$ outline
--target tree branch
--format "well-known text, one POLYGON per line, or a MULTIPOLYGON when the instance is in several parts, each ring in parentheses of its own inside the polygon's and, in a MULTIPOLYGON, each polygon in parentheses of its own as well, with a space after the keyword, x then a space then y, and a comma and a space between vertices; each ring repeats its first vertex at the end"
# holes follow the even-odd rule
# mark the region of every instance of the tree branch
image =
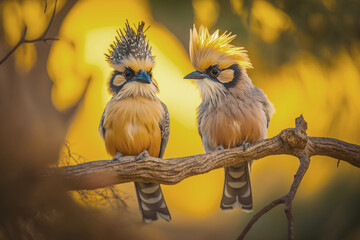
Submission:
POLYGON ((243 239, 256 221, 269 211, 280 204, 284 204, 284 208, 288 223, 288 239, 294 239, 294 218, 292 210, 292 203, 298 188, 310 164, 310 157, 316 155, 320 155, 332 157, 349 163, 356 167, 360 168, 360 146, 344 142, 333 138, 317 137, 309 137, 306 135, 307 125, 302 115, 296 119, 296 127, 283 130, 276 136, 272 138, 259 141, 252 144, 244 151, 243 147, 238 147, 229 149, 221 150, 215 152, 179 158, 167 159, 161 159, 148 156, 140 158, 133 156, 125 156, 118 160, 106 160, 96 161, 75 165, 49 169, 46 175, 51 176, 58 176, 65 181, 65 184, 69 190, 94 189, 121 183, 134 181, 143 182, 151 182, 163 184, 175 184, 189 177, 200 174, 206 173, 212 170, 219 168, 227 167, 241 162, 260 159, 266 156, 286 154, 295 156, 299 158, 300 164, 289 191, 285 196, 275 200, 256 213, 245 227, 238 239, 243 239))
MULTIPOLYGON (((50 20, 47 27, 41 35, 40 37, 33 39, 27 40, 29 39, 25 39, 27 30, 27 26, 25 26, 22 34, 20 39, 16 45, 8 52, 4 58, 0 60, 0 65, 7 60, 16 49, 20 46, 25 43, 32 43, 41 41, 45 42, 50 40, 53 41, 58 40, 58 38, 52 37, 46 37, 47 34, 54 19, 56 11, 57 0, 55 0, 55 3, 53 12, 50 20)), ((44 13, 46 10, 47 6, 47 2, 46 1, 44 13)))
POLYGON ((329 138, 308 137, 304 129, 300 124, 306 123, 300 115, 298 127, 283 130, 280 134, 272 138, 259 141, 251 145, 244 151, 242 147, 237 147, 218 151, 210 153, 171 159, 163 159, 152 157, 146 157, 138 160, 135 156, 125 156, 118 160, 106 160, 94 161, 81 164, 50 169, 47 175, 59 175, 64 179, 65 183, 70 190, 91 189, 105 187, 110 185, 134 181, 147 182, 152 182, 164 184, 175 184, 189 177, 200 174, 203 174, 215 169, 226 167, 242 162, 252 160, 256 160, 268 156, 286 154, 300 157, 304 155, 310 156, 319 155, 332 157, 349 163, 360 168, 360 146, 329 138))

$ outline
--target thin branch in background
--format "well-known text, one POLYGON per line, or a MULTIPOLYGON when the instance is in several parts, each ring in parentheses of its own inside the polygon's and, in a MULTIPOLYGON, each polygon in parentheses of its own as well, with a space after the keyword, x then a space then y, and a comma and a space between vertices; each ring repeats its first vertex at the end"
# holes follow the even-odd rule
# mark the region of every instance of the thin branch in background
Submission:
MULTIPOLYGON (((0 60, 0 65, 6 61, 11 55, 15 50, 23 44, 27 43, 31 43, 43 41, 45 43, 48 41, 54 41, 58 40, 58 38, 52 37, 48 37, 46 36, 54 19, 56 11, 57 0, 55 0, 55 3, 53 12, 50 20, 47 27, 41 35, 40 37, 33 39, 29 39, 31 40, 26 39, 27 26, 25 26, 22 34, 20 39, 16 45, 12 48, 2 60, 0 60)), ((47 2, 46 0, 45 9, 46 11, 47 6, 47 2)))
POLYGON ((45 2, 44 13, 46 13, 47 7, 47 0, 45 0, 45 2))
MULTIPOLYGON (((79 198, 81 202, 87 206, 91 206, 100 205, 104 207, 109 207, 112 209, 122 210, 127 209, 127 204, 125 200, 127 199, 126 195, 120 191, 118 187, 114 185, 104 188, 92 190, 81 190, 75 191, 79 198)), ((66 166, 71 166, 74 162, 77 165, 84 163, 85 159, 80 155, 71 151, 71 147, 69 143, 65 142, 64 144, 65 148, 61 158, 61 163, 66 166)))

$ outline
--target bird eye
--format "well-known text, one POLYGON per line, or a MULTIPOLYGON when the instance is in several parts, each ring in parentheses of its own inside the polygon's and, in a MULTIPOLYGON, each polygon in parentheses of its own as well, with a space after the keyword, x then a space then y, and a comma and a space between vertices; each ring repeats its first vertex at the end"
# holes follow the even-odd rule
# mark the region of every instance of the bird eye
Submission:
POLYGON ((124 73, 124 74, 126 78, 130 78, 132 74, 130 70, 126 70, 124 73))
POLYGON ((218 68, 216 67, 215 67, 211 70, 211 74, 213 77, 217 77, 218 76, 220 72, 218 68))
POLYGON ((149 77, 152 78, 152 72, 150 72, 152 71, 148 72, 149 77))

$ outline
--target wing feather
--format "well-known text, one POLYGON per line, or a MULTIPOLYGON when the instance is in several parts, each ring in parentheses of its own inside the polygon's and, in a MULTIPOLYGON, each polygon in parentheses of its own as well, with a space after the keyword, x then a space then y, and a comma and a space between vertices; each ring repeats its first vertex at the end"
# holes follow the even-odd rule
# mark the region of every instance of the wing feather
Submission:
POLYGON ((104 141, 105 139, 105 130, 106 130, 104 126, 104 121, 106 113, 106 107, 102 115, 99 125, 98 129, 99 133, 99 134, 104 141))
POLYGON ((168 110, 166 106, 163 102, 160 101, 165 113, 163 119, 160 121, 159 126, 161 130, 161 144, 160 149, 159 158, 162 158, 165 152, 166 147, 169 139, 170 131, 170 116, 168 110))

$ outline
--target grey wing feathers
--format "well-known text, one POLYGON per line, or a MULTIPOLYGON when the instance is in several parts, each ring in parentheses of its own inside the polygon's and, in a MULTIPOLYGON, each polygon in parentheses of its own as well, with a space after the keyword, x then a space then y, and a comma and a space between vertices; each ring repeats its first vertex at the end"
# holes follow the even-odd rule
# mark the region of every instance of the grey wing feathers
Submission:
POLYGON ((259 102, 262 104, 262 108, 266 116, 267 122, 267 128, 269 127, 270 119, 275 110, 272 104, 268 99, 267 97, 262 90, 256 87, 255 88, 255 93, 257 97, 259 102))
POLYGON ((105 139, 105 129, 103 125, 104 123, 106 108, 105 109, 103 113, 100 121, 98 130, 100 135, 103 140, 105 139))
POLYGON ((168 110, 166 106, 163 102, 160 101, 161 104, 165 112, 164 117, 160 123, 159 122, 159 126, 161 130, 161 144, 160 149, 159 158, 162 158, 165 152, 166 146, 168 142, 170 133, 170 116, 168 110))

